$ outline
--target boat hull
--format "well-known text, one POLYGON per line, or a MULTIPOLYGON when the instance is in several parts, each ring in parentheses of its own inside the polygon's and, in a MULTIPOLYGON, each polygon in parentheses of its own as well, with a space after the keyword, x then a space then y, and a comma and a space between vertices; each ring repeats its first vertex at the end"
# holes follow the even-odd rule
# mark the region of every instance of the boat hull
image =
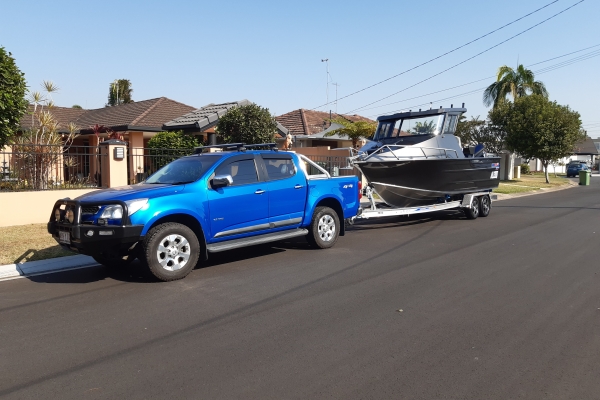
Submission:
POLYGON ((457 158, 377 161, 359 161, 355 163, 375 191, 387 204, 398 207, 404 207, 424 205, 443 201, 447 196, 491 190, 498 187, 500 157, 484 158, 457 158))

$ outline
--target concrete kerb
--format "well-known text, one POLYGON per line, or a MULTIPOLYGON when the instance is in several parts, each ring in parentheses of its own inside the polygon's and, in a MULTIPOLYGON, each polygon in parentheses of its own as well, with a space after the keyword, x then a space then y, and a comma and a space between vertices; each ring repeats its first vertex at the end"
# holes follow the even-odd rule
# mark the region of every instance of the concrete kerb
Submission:
POLYGON ((99 264, 91 257, 82 255, 69 256, 28 262, 20 264, 10 264, 0 266, 0 281, 10 280, 20 278, 58 272, 94 266, 99 264))
MULTIPOLYGON (((72 256, 61 257, 44 260, 26 262, 21 264, 10 264, 0 266, 0 282, 3 281, 26 277, 90 267, 98 265, 98 263, 91 257, 83 255, 74 255, 72 256)), ((498 198, 496 201, 551 192, 571 188, 579 184, 575 181, 569 181, 570 184, 554 188, 543 188, 536 191, 512 194, 497 194, 498 198)), ((368 207, 368 200, 363 199, 361 203, 368 207)))

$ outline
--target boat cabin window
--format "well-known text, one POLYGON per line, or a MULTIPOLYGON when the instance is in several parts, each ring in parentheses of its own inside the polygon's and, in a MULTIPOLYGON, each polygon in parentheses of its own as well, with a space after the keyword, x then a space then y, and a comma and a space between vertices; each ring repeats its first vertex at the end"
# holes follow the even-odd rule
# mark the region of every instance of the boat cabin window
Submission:
POLYGON ((400 136, 423 135, 436 135, 440 133, 444 119, 444 115, 437 115, 439 116, 417 118, 411 119, 405 119, 403 122, 401 131, 400 136))
POLYGON ((453 134, 455 133, 458 120, 458 115, 448 115, 448 117, 447 117, 444 125, 443 134, 453 134))
MULTIPOLYGON (((439 116, 416 118, 412 119, 380 121, 378 128, 374 137, 374 140, 379 141, 387 139, 405 136, 426 135, 437 135, 442 131, 442 127, 444 120, 444 115, 437 115, 439 116)), ((450 126, 454 130, 456 129, 456 116, 453 116, 455 120, 450 126)))

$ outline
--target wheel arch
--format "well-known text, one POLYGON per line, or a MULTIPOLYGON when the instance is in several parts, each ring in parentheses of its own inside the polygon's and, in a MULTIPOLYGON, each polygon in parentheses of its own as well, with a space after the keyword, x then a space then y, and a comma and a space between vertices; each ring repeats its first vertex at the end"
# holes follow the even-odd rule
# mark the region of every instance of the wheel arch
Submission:
MULTIPOLYGON (((345 236, 345 222, 343 210, 341 204, 337 199, 329 197, 330 198, 324 198, 317 202, 313 210, 313 214, 317 207, 328 207, 334 210, 338 216, 340 224, 340 236, 345 236)), ((312 219, 312 214, 311 217, 312 219)))
POLYGON ((206 260, 208 257, 206 246, 206 241, 202 227, 199 221, 194 217, 188 214, 180 213, 176 213, 172 214, 166 215, 158 219, 151 224, 146 231, 148 232, 156 226, 166 223, 172 222, 179 223, 188 227, 195 233, 201 246, 200 255, 200 260, 206 260))

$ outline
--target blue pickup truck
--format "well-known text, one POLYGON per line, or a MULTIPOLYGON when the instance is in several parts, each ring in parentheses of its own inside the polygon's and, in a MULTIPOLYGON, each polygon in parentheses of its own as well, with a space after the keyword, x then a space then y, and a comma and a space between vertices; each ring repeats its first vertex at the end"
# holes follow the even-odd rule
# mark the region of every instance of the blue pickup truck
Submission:
POLYGON ((92 256, 99 263, 109 266, 124 265, 138 257, 160 281, 168 281, 185 278, 201 259, 205 261, 210 253, 223 251, 300 236, 304 236, 314 248, 328 248, 333 246, 340 235, 344 235, 345 219, 355 216, 359 207, 361 188, 356 176, 332 177, 321 167, 307 158, 292 152, 278 151, 274 146, 263 150, 258 145, 234 145, 220 146, 220 152, 206 152, 211 146, 197 149, 196 154, 178 159, 166 165, 141 184, 94 191, 73 200, 67 199, 58 200, 54 205, 47 230, 58 243, 74 251, 92 256))

